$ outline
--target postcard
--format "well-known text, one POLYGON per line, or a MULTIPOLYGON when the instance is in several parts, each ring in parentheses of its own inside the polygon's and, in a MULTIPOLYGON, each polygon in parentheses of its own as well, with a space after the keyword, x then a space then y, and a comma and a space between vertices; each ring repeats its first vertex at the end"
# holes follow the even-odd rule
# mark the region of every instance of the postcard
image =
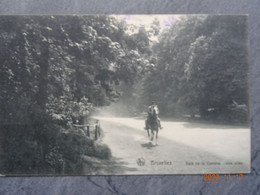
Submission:
POLYGON ((70 175, 126 175, 201 174, 250 173, 250 167, 249 80, 248 27, 248 15, 23 15, 15 16, 2 15, 0 19, 0 170, 1 176, 70 175))

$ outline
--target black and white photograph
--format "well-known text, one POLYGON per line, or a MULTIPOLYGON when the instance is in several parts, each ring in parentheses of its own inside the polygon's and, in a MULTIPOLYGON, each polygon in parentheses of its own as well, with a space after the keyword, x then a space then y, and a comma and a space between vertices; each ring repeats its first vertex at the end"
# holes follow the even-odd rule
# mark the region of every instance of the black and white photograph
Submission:
POLYGON ((12 15, 1 15, 0 20, 0 176, 86 175, 142 175, 201 174, 216 173, 221 174, 250 173, 250 155, 249 78, 248 15, 12 15))

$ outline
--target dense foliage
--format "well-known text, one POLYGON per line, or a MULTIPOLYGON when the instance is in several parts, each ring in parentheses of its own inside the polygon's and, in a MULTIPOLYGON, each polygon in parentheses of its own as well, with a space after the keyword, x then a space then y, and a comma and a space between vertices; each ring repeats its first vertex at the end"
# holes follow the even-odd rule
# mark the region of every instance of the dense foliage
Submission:
POLYGON ((245 16, 184 16, 174 25, 161 33, 158 43, 153 45, 154 54, 157 60, 156 67, 147 74, 143 81, 143 92, 141 104, 148 104, 152 99, 157 101, 161 110, 161 114, 167 116, 199 115, 203 119, 209 119, 218 121, 241 122, 247 122, 248 114, 248 70, 249 66, 248 62, 247 39, 247 21, 245 16))
POLYGON ((97 145, 83 134, 73 129, 72 124, 83 124, 97 107, 103 107, 120 100, 119 105, 122 114, 134 115, 145 110, 152 100, 156 101, 160 109, 160 115, 169 117, 198 116, 202 119, 243 123, 247 122, 248 114, 248 81, 247 21, 245 16, 183 16, 167 28, 161 29, 160 22, 157 18, 148 26, 134 27, 111 16, 99 15, 87 16, 1 16, 0 25, 0 122, 1 126, 0 137, 1 142, 0 157, 5 160, 0 161, 1 173, 74 173, 82 171, 82 155, 95 156, 101 158, 109 158, 110 152, 106 146, 97 145))
MULTIPOLYGON (((83 124, 95 107, 107 105, 119 98, 120 92, 116 88, 121 82, 134 83, 139 75, 143 75, 143 67, 146 62, 143 57, 147 49, 140 36, 126 34, 128 26, 124 23, 118 21, 113 17, 99 15, 101 16, 2 16, 0 22, 0 38, 1 42, 0 51, 0 75, 1 79, 0 88, 0 110, 1 130, 5 141, 3 145, 5 155, 4 170, 10 172, 28 171, 33 172, 45 172, 50 169, 55 172, 61 166, 60 161, 65 161, 68 156, 63 152, 68 150, 62 150, 62 143, 59 138, 66 129, 71 129, 73 123, 83 124), (55 151, 57 160, 52 159, 53 163, 48 163, 48 156, 55 151)), ((77 151, 73 144, 67 143, 71 150, 71 158, 77 151)))

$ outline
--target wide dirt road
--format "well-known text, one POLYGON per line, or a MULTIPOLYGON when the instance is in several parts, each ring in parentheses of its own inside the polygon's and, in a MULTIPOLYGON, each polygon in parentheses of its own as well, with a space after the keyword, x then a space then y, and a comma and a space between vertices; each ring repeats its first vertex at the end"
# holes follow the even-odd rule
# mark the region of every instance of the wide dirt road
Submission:
POLYGON ((130 118, 118 118, 94 117, 99 119, 104 133, 103 143, 107 144, 111 149, 115 165, 110 165, 113 169, 114 174, 174 174, 219 173, 246 173, 250 171, 250 129, 237 127, 183 122, 162 122, 163 129, 159 131, 158 145, 149 141, 146 131, 144 129, 144 121, 130 118))

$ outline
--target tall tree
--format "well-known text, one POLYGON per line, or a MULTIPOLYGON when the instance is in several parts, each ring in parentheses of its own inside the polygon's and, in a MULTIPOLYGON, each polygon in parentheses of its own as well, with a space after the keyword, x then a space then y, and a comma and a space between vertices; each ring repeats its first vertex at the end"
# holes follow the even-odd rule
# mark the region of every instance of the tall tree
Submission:
POLYGON ((171 28, 164 30, 160 36, 159 42, 153 46, 153 49, 157 63, 151 72, 144 80, 144 92, 143 99, 165 100, 158 104, 166 115, 200 114, 203 118, 209 116, 209 112, 213 114, 216 119, 218 118, 223 120, 232 118, 234 109, 229 109, 237 105, 248 105, 247 92, 248 56, 247 47, 247 33, 246 29, 247 21, 245 16, 185 16, 171 27, 171 28))

